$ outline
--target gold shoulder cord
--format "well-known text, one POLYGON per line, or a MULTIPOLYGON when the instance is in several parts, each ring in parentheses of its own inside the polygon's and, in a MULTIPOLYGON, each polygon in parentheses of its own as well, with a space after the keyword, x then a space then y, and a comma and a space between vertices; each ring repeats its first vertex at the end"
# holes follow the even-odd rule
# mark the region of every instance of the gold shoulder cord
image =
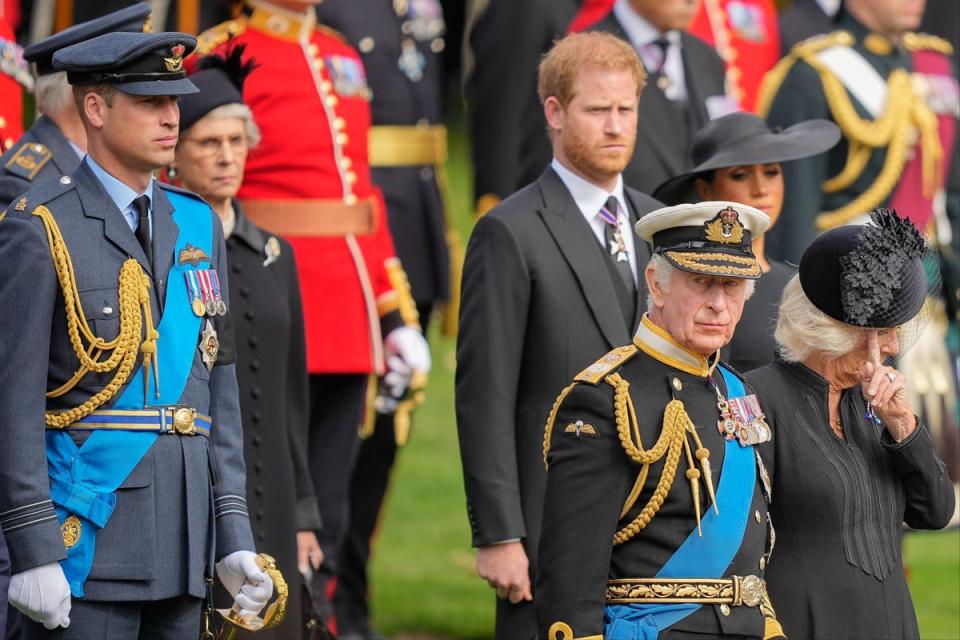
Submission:
POLYGON ((577 383, 575 381, 563 389, 556 399, 549 413, 545 429, 543 447, 543 458, 545 469, 549 469, 547 459, 551 444, 552 431, 559 408, 565 398, 577 383))
POLYGON ((764 78, 757 112, 766 117, 774 98, 788 71, 797 60, 802 60, 811 66, 819 76, 830 111, 848 141, 848 157, 842 172, 822 183, 824 192, 833 193, 850 186, 861 174, 873 151, 886 147, 887 151, 883 166, 873 183, 857 197, 839 209, 821 214, 816 218, 817 228, 822 231, 843 225, 876 206, 892 192, 904 169, 915 129, 919 130, 922 159, 923 193, 930 198, 936 190, 943 153, 939 139, 937 118, 924 99, 915 91, 911 74, 902 69, 893 70, 887 81, 887 97, 882 115, 875 120, 861 118, 852 103, 845 85, 815 56, 819 51, 833 45, 853 46, 853 37, 846 31, 821 38, 813 39, 799 45, 764 78))
POLYGON ((46 397, 59 397, 72 390, 88 372, 104 373, 116 370, 115 375, 105 387, 77 407, 63 411, 45 411, 45 422, 48 427, 61 428, 80 420, 114 397, 130 375, 139 351, 143 353, 144 383, 147 389, 151 363, 159 393, 159 382, 157 378, 156 343, 159 335, 154 327, 149 296, 149 280, 136 260, 131 258, 124 262, 120 270, 118 293, 120 312, 120 331, 116 339, 107 341, 95 335, 84 317, 71 258, 58 225, 49 209, 41 205, 32 210, 32 214, 40 218, 45 228, 53 262, 64 298, 68 335, 73 349, 80 362, 80 366, 71 379, 59 388, 46 393, 46 397), (146 336, 141 345, 141 336, 144 320, 146 324, 146 336), (100 358, 106 352, 110 352, 108 358, 100 358))
POLYGON ((629 394, 629 383, 616 372, 605 379, 614 389, 614 405, 617 430, 621 445, 630 459, 641 466, 641 471, 621 512, 621 518, 625 516, 636 502, 646 480, 651 465, 666 457, 664 467, 652 496, 634 519, 614 535, 613 544, 618 545, 627 542, 649 524, 661 507, 673 483, 682 449, 687 459, 688 466, 686 477, 690 482, 699 531, 701 518, 699 480, 703 477, 716 511, 715 495, 709 463, 709 451, 702 444, 682 402, 676 399, 671 400, 665 408, 661 432, 653 448, 648 450, 643 449, 635 410, 629 394), (700 462, 700 470, 696 466, 687 435, 688 431, 692 436, 696 446, 695 456, 700 462))

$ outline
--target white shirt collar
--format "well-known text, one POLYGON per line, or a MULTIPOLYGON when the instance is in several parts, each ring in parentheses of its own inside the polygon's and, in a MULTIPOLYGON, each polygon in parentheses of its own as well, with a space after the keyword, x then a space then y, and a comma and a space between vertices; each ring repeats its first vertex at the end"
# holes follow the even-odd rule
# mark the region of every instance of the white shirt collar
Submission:
POLYGON ((588 222, 592 222, 611 195, 617 199, 618 205, 618 217, 625 217, 627 212, 622 175, 618 176, 616 185, 611 193, 601 187, 584 179, 563 165, 557 158, 553 158, 551 166, 563 182, 580 210, 588 222))
POLYGON ((840 8, 841 0, 815 0, 820 7, 824 14, 831 18, 836 16, 840 8))
POLYGON ((658 29, 634 10, 630 5, 629 0, 616 0, 613 8, 613 12, 617 20, 623 28, 635 49, 639 51, 644 47, 652 43, 661 37, 665 37, 673 46, 681 46, 680 33, 674 29, 662 35, 658 29))

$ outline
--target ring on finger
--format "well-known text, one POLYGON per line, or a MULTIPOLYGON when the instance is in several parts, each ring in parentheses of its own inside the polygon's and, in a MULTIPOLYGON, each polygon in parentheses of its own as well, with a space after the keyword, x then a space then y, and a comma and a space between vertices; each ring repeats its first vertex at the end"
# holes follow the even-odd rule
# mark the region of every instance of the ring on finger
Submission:
POLYGON ((887 371, 885 375, 891 383, 896 381, 896 373, 893 371, 887 371))

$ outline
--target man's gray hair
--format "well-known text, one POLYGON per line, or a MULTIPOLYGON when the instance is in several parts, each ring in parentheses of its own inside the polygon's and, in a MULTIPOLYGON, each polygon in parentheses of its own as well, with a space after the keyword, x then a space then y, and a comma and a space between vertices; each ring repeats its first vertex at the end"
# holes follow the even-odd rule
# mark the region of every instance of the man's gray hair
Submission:
POLYGON ((55 115, 69 108, 76 109, 71 85, 67 82, 67 74, 63 71, 39 76, 35 83, 34 91, 38 110, 43 114, 55 115))
POLYGON ((831 357, 840 357, 852 351, 858 344, 861 334, 859 329, 828 316, 813 305, 804 293, 799 280, 799 275, 795 275, 786 285, 782 295, 774 337, 780 348, 781 357, 788 362, 805 362, 816 352, 831 357))
MULTIPOLYGON (((673 273, 680 270, 674 266, 663 256, 655 253, 651 257, 649 264, 653 267, 655 281, 664 293, 669 293, 673 273)), ((745 300, 749 300, 755 292, 756 280, 747 279, 745 282, 746 291, 745 300)), ((647 312, 653 311, 654 303, 652 295, 648 294, 647 301, 647 312)))
MULTIPOLYGON (((245 133, 249 147, 252 148, 258 144, 261 138, 260 131, 253 117, 252 111, 247 105, 239 103, 228 103, 215 108, 205 115, 204 118, 218 119, 223 118, 239 118, 243 120, 245 133)), ((178 142, 183 140, 185 131, 182 131, 178 142)))

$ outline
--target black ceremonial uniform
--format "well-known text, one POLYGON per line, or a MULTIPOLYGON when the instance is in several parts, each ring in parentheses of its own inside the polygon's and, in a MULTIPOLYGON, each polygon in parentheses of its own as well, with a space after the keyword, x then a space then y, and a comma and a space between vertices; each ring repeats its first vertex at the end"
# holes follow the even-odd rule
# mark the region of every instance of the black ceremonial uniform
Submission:
MULTIPOLYGON (((442 124, 442 63, 440 55, 445 46, 442 8, 437 0, 414 0, 399 3, 388 0, 329 0, 317 7, 318 20, 340 32, 360 53, 372 93, 371 108, 373 125, 369 135, 369 157, 373 184, 382 191, 387 207, 387 218, 396 251, 407 274, 422 328, 426 332, 433 306, 450 297, 450 261, 446 241, 444 203, 439 185, 446 156, 446 131, 442 124)), ((351 476, 349 526, 335 563, 338 577, 334 600, 338 629, 345 634, 369 634, 367 567, 371 552, 370 540, 375 530, 397 450, 392 414, 379 415, 364 435, 351 476)))
POLYGON ((71 174, 78 168, 82 155, 75 150, 56 124, 49 117, 41 116, 7 152, 0 156, 0 210, 6 209, 15 197, 48 180, 71 174))
MULTIPOLYGON (((558 399, 545 432, 544 450, 548 471, 535 594, 540 637, 552 640, 584 638, 646 638, 633 623, 609 624, 609 607, 631 603, 653 603, 656 599, 644 595, 653 592, 660 598, 680 597, 690 587, 654 577, 688 537, 697 538, 698 521, 690 487, 687 457, 701 446, 707 449, 717 496, 723 491, 725 447, 740 447, 736 441, 728 444, 718 430, 719 408, 714 382, 725 398, 730 395, 722 377, 703 357, 683 349, 645 316, 632 345, 616 348, 583 371, 558 399), (695 427, 700 443, 687 433, 690 449, 686 457, 678 448, 673 480, 645 527, 642 515, 665 475, 670 454, 662 449, 646 475, 631 456, 670 440, 667 421, 678 400, 695 427)), ((770 552, 766 494, 759 465, 748 503, 743 538, 733 543, 732 559, 721 575, 692 579, 702 597, 732 595, 733 576, 738 576, 743 602, 706 600, 697 610, 668 627, 668 638, 678 631, 712 637, 729 635, 759 638, 765 636, 765 619, 774 616, 760 584, 770 552), (708 578, 727 579, 720 594, 708 593, 708 578)), ((698 486, 704 529, 699 541, 712 550, 723 541, 712 537, 706 521, 714 509, 704 472, 698 486)), ((754 465, 755 456, 749 450, 745 464, 754 465)), ((721 498, 721 516, 727 510, 721 498)))

